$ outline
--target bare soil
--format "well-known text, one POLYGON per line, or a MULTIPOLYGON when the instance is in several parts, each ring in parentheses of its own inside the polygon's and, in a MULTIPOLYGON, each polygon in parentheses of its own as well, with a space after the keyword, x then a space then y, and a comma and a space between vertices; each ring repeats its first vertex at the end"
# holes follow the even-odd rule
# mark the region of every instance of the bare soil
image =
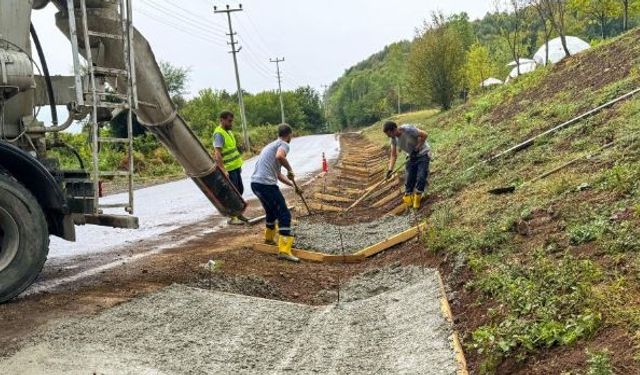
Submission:
MULTIPOLYGON (((314 305, 319 305, 333 302, 342 286, 354 276, 371 269, 377 269, 390 265, 415 265, 427 267, 434 265, 436 261, 428 255, 417 238, 359 264, 322 264, 306 262, 295 264, 279 261, 274 256, 252 251, 251 244, 262 241, 262 225, 233 227, 228 227, 213 233, 207 233, 212 223, 204 222, 192 227, 173 231, 161 240, 167 241, 184 239, 199 231, 203 234, 179 247, 148 256, 135 261, 127 261, 125 255, 135 254, 140 248, 153 245, 137 244, 133 248, 121 249, 114 253, 100 256, 106 258, 123 256, 122 264, 47 292, 31 294, 0 306, 0 356, 10 355, 20 348, 28 337, 65 318, 95 314, 127 301, 143 296, 175 283, 214 289, 253 296, 314 305), (204 267, 209 260, 214 260, 221 266, 213 275, 204 267), (336 290, 335 294, 325 291, 336 290)), ((70 269, 45 267, 45 271, 37 281, 46 284, 69 274, 70 269)), ((316 179, 309 185, 307 195, 315 189, 321 189, 324 179, 316 179)), ((255 216, 261 211, 255 201, 250 209, 255 216)), ((289 194, 287 200, 301 206, 295 197, 289 194)), ((346 141, 343 145, 346 149, 352 146, 346 141)), ((335 215, 317 215, 329 219, 335 215)), ((91 263, 91 258, 82 260, 91 263)))

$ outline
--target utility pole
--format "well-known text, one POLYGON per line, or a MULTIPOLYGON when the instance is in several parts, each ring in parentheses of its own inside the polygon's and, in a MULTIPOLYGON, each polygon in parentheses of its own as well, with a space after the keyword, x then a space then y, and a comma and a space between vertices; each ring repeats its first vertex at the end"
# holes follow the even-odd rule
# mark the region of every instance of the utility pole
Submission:
POLYGON ((285 58, 280 59, 270 59, 270 62, 275 63, 276 63, 277 68, 277 72, 278 86, 280 103, 281 111, 281 123, 285 124, 285 119, 284 108, 282 92, 281 85, 281 79, 280 62, 284 62, 285 58))
POLYGON ((327 95, 329 86, 325 84, 320 85, 323 89, 323 109, 325 120, 325 124, 326 130, 329 130, 328 118, 328 114, 327 95))
POLYGON ((214 6, 214 14, 222 13, 226 13, 228 21, 229 31, 230 42, 226 42, 231 46, 231 53, 233 57, 237 87, 238 103, 240 108, 243 133, 244 140, 244 144, 246 151, 250 152, 250 141, 249 141, 245 110, 238 66, 236 53, 240 52, 242 47, 236 48, 238 43, 235 39, 236 33, 233 32, 231 13, 241 11, 243 10, 241 3, 238 8, 230 8, 230 6, 226 4, 226 9, 218 10, 217 6, 214 6))

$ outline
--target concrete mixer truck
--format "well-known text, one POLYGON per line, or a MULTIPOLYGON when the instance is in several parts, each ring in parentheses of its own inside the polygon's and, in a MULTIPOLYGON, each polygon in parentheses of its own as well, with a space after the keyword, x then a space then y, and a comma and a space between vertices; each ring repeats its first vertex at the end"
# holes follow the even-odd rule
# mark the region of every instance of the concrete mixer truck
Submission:
POLYGON ((132 0, 1 0, 0 5, 0 303, 13 299, 33 283, 46 261, 50 234, 74 242, 76 225, 99 225, 136 230, 139 221, 134 215, 133 177, 134 172, 133 145, 133 127, 137 122, 160 140, 167 148, 219 212, 228 216, 241 216, 246 207, 245 201, 217 166, 211 156, 178 113, 170 98, 160 70, 148 42, 132 25, 132 0), (31 13, 52 3, 57 9, 55 20, 57 27, 70 41, 69 58, 74 74, 67 76, 50 76, 37 30, 31 22, 31 13), (85 121, 89 132, 88 142, 91 146, 91 162, 85 164, 75 150, 55 135, 80 120, 85 121), (100 180, 115 176, 126 179, 128 186, 128 199, 120 203, 103 204, 100 198, 100 180), (100 150, 106 145, 117 146, 126 153, 126 167, 118 170, 102 170, 100 150), (76 169, 64 169, 52 150, 63 149, 79 157, 76 169), (127 136, 113 137, 100 130, 115 120, 126 122, 127 136), (35 108, 51 107, 51 123, 46 123, 35 117, 35 108), (69 114, 63 119, 58 119, 57 106, 66 106, 69 114))

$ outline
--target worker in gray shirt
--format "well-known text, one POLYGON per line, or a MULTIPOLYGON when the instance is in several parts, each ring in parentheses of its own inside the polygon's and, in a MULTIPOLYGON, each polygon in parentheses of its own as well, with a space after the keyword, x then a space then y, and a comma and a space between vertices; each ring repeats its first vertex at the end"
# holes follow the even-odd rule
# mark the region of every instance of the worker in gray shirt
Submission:
POLYGON ((394 121, 387 121, 383 127, 383 131, 391 140, 391 145, 390 158, 386 177, 390 178, 397 159, 397 150, 398 148, 407 153, 405 193, 403 201, 406 206, 416 209, 420 208, 427 182, 429 172, 430 154, 430 148, 427 142, 427 133, 419 129, 412 125, 407 124, 399 126, 394 121))
POLYGON ((266 146, 261 152, 256 163, 255 170, 251 178, 251 189, 262 204, 266 214, 265 222, 266 226, 264 240, 266 244, 275 245, 276 230, 279 235, 277 244, 278 248, 278 258, 295 262, 300 260, 291 253, 294 239, 291 226, 291 214, 284 198, 278 186, 278 180, 286 185, 296 188, 298 194, 302 193, 293 183, 294 175, 287 158, 290 148, 289 144, 293 135, 291 127, 285 123, 278 126, 278 139, 266 146), (288 171, 286 177, 281 171, 283 167, 288 171), (277 223, 279 227, 275 228, 277 223))

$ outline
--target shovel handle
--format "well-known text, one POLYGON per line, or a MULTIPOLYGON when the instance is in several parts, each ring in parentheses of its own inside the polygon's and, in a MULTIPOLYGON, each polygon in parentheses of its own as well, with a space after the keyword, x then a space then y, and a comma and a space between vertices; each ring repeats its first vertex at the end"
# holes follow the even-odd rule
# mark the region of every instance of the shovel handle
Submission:
POLYGON ((298 194, 306 208, 310 216, 312 214, 310 209, 306 201, 306 200, 302 194, 302 193, 298 192, 301 190, 298 187, 297 182, 296 184, 295 179, 291 179, 292 183, 293 183, 296 194, 298 194))

